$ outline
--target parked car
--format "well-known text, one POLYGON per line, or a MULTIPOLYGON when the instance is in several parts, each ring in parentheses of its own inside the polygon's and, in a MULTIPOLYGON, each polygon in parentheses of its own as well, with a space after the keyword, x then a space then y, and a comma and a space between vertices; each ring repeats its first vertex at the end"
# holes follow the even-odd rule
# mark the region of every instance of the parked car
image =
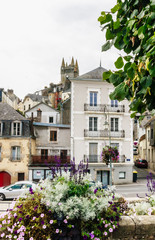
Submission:
POLYGON ((141 159, 137 159, 135 162, 135 166, 138 167, 144 168, 148 168, 148 164, 147 160, 141 159))
POLYGON ((138 153, 138 148, 133 148, 133 155, 137 155, 138 153))
POLYGON ((2 200, 2 201, 6 199, 13 199, 18 197, 22 194, 29 188, 35 189, 35 188, 37 184, 37 183, 30 181, 18 181, 20 182, 15 182, 15 183, 8 186, 0 187, 0 200, 2 200))

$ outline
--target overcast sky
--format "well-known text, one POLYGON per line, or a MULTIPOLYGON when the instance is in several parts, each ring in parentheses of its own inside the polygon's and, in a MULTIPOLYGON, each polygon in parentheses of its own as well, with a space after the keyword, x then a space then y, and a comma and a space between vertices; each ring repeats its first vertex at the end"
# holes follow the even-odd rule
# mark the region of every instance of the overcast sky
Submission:
POLYGON ((59 83, 60 81, 60 69, 63 56, 68 65, 71 61, 72 56, 78 60, 80 75, 81 75, 100 66, 100 59, 102 63, 102 67, 109 69, 114 69, 114 61, 117 59, 119 52, 113 49, 107 52, 101 53, 101 46, 105 43, 104 32, 101 31, 99 23, 97 20, 103 10, 108 11, 115 5, 116 0, 43 0, 1 0, 0 3, 0 87, 6 89, 13 89, 15 94, 19 97, 23 99, 26 94, 34 92, 48 86, 50 82, 59 83))

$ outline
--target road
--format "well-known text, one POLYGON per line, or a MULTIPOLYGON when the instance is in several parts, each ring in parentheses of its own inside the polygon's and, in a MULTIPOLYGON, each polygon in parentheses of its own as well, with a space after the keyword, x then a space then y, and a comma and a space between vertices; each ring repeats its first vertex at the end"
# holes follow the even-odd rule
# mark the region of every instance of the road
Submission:
MULTIPOLYGON (((145 195, 150 193, 147 188, 147 177, 149 174, 150 170, 148 169, 134 167, 134 169, 132 169, 137 171, 137 182, 129 184, 117 185, 116 188, 116 192, 120 194, 126 198, 137 198, 137 193, 140 197, 144 197, 147 196, 145 195)), ((153 174, 153 178, 155 182, 155 174, 153 174)))

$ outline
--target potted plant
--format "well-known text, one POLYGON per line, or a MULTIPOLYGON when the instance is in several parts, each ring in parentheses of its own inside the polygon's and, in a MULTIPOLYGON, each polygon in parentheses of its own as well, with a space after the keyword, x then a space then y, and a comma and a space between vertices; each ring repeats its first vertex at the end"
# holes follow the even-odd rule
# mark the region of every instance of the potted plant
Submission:
POLYGON ((118 162, 119 158, 119 153, 117 147, 105 146, 102 151, 101 156, 101 160, 107 164, 108 165, 111 159, 112 162, 118 162))

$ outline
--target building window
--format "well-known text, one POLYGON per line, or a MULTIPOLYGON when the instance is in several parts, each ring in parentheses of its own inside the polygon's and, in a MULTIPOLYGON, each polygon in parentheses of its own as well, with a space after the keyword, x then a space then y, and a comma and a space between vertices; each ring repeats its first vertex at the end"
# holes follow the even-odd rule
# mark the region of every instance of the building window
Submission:
POLYGON ((11 159, 14 160, 20 160, 21 150, 22 149, 18 146, 16 146, 12 147, 12 148, 11 152, 12 150, 11 155, 11 159))
POLYGON ((53 117, 49 117, 49 123, 53 123, 53 117))
POLYGON ((150 130, 148 130, 148 142, 150 139, 150 130))
POLYGON ((119 179, 126 179, 126 172, 119 172, 119 179))
POLYGON ((21 134, 21 123, 19 122, 13 122, 12 125, 12 135, 15 136, 20 136, 21 134))
POLYGON ((57 141, 57 131, 50 131, 50 141, 57 141))
POLYGON ((29 108, 30 110, 31 106, 29 103, 29 108))
POLYGON ((2 136, 2 126, 3 126, 1 121, 0 124, 0 136, 2 136))
POLYGON ((151 139, 153 139, 153 129, 151 129, 151 139))
POLYGON ((111 118, 111 131, 118 131, 118 125, 119 119, 117 118, 111 118))
POLYGON ((48 158, 48 149, 41 149, 41 160, 47 160, 48 158))
POLYGON ((113 148, 117 147, 118 153, 119 151, 119 143, 111 143, 111 147, 113 148))
POLYGON ((89 117, 89 131, 97 131, 97 117, 89 117))
POLYGON ((97 106, 97 92, 90 92, 90 106, 97 106))
POLYGON ((111 107, 118 107, 118 101, 116 100, 111 100, 111 107))
POLYGON ((18 173, 18 181, 23 181, 25 179, 24 175, 25 177, 25 173, 18 173))

